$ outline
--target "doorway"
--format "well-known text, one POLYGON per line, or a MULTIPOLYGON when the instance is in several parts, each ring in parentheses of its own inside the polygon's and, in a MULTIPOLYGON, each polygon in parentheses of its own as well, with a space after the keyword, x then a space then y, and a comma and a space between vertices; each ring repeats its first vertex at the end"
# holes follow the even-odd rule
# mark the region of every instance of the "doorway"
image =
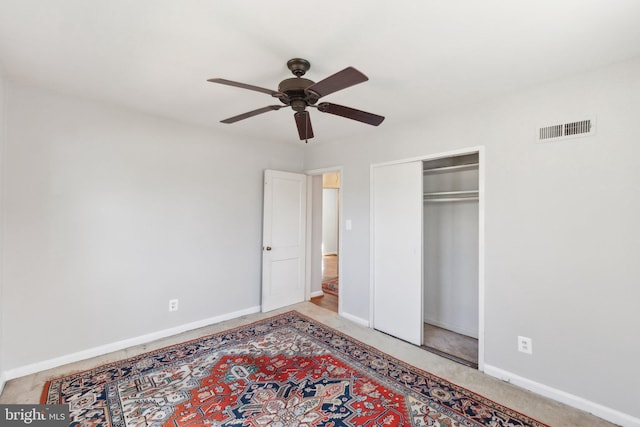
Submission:
MULTIPOLYGON (((312 191, 321 191, 321 198, 314 194, 311 199, 321 202, 321 208, 314 204, 312 208, 316 217, 320 212, 320 219, 316 221, 322 226, 319 234, 316 228, 316 234, 321 236, 320 249, 320 260, 317 259, 317 255, 313 255, 312 263, 320 262, 321 272, 320 289, 312 293, 311 302, 335 312, 339 312, 340 278, 340 256, 339 252, 340 232, 340 171, 321 173, 321 189, 314 185, 312 191)), ((312 244, 317 245, 317 239, 312 236, 312 244)), ((312 287, 314 282, 312 277, 312 287)))

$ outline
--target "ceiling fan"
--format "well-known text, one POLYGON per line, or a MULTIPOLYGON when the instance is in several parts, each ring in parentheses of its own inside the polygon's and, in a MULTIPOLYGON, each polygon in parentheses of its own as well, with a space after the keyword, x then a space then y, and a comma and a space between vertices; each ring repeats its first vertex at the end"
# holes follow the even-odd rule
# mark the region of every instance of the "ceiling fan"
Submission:
POLYGON ((304 59, 296 58, 287 61, 287 66, 296 77, 283 80, 276 91, 256 86, 219 78, 207 79, 212 82, 252 90, 268 94, 279 99, 282 105, 271 105, 231 117, 220 122, 229 124, 261 114, 286 107, 290 107, 295 111, 294 116, 300 140, 306 141, 314 136, 309 114, 307 107, 315 108, 319 111, 359 121, 370 125, 377 126, 384 121, 385 117, 344 106, 326 102, 317 103, 322 97, 354 85, 367 81, 368 77, 351 66, 316 83, 302 77, 310 69, 310 62, 304 59))

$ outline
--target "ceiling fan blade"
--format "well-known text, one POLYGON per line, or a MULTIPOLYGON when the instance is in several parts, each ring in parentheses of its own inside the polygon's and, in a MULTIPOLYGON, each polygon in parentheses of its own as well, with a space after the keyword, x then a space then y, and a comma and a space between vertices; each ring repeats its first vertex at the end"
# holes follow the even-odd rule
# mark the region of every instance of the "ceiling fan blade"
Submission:
POLYGON ((311 124, 309 112, 307 111, 302 111, 300 112, 295 112, 294 116, 298 131, 300 140, 307 140, 313 138, 314 136, 311 124))
POLYGON ((268 94, 274 97, 280 97, 285 96, 285 94, 273 90, 260 87, 256 86, 219 78, 213 78, 206 81, 227 85, 247 89, 264 93, 268 94))
POLYGON ((221 121, 223 123, 230 124, 248 118, 270 111, 274 110, 278 110, 286 105, 272 105, 265 107, 234 116, 221 121))
POLYGON ((315 95, 319 98, 354 85, 361 83, 368 80, 368 77, 353 67, 348 67, 343 70, 328 77, 312 85, 305 89, 305 93, 315 95))
POLYGON ((358 121, 371 125, 377 126, 384 121, 385 117, 370 113, 348 107, 324 102, 317 105, 318 110, 322 112, 336 115, 358 121))

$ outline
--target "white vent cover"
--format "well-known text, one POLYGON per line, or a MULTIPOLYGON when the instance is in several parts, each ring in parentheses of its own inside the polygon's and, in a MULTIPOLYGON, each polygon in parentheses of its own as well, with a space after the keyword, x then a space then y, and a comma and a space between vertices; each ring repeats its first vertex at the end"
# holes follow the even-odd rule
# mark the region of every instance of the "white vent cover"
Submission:
POLYGON ((587 136, 595 134, 595 119, 585 119, 583 120, 559 124, 538 128, 537 141, 543 142, 581 136, 587 136))

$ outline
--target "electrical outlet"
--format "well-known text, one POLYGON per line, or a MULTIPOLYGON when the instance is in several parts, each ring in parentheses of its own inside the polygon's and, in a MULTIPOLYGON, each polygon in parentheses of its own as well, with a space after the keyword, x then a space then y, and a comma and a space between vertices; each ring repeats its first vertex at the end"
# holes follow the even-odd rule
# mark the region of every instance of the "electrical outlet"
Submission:
POLYGON ((179 310, 178 309, 178 304, 179 300, 177 299, 173 299, 169 301, 169 310, 170 312, 179 310))
POLYGON ((532 354, 532 339, 527 337, 519 336, 518 337, 518 351, 528 354, 532 354))

